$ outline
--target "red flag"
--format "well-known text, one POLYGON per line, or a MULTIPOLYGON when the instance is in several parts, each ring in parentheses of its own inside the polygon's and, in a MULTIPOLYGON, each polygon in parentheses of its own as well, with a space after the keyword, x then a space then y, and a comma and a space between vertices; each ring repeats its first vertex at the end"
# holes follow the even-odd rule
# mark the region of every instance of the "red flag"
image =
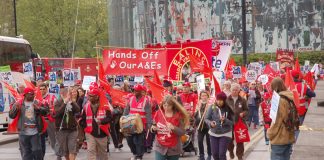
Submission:
POLYGON ((126 105, 126 98, 129 93, 125 92, 124 91, 111 88, 110 91, 110 97, 111 95, 113 105, 118 105, 122 107, 125 107, 126 105))
POLYGON ((106 82, 106 81, 99 79, 100 85, 104 87, 105 90, 109 93, 111 89, 110 85, 106 82))
POLYGON ((30 88, 35 89, 35 85, 32 83, 24 79, 24 81, 26 85, 27 88, 30 88))
POLYGON ((301 106, 299 104, 299 96, 298 92, 296 88, 295 82, 293 80, 291 73, 291 71, 287 69, 285 79, 285 84, 288 89, 293 92, 294 98, 294 102, 297 107, 301 106))
POLYGON ((201 61, 197 60, 197 58, 191 54, 189 54, 190 63, 191 71, 194 72, 202 72, 204 71, 204 67, 205 67, 202 60, 201 61))
POLYGON ((265 74, 275 76, 276 74, 276 72, 271 68, 270 64, 267 64, 264 69, 263 74, 265 74))
POLYGON ((212 76, 213 84, 215 89, 214 96, 216 97, 217 94, 221 92, 221 89, 219 84, 217 80, 213 74, 212 76))
POLYGON ((7 83, 6 82, 2 82, 4 85, 10 92, 15 99, 17 101, 21 99, 23 99, 23 97, 16 91, 18 90, 16 90, 11 86, 7 83))
POLYGON ((227 79, 230 79, 232 76, 232 69, 235 65, 236 66, 235 60, 232 58, 230 58, 225 68, 225 74, 227 79))
POLYGON ((151 81, 147 78, 145 78, 148 85, 149 85, 152 92, 152 96, 156 99, 158 103, 162 102, 165 95, 168 94, 168 91, 164 89, 164 87, 155 83, 151 81))
POLYGON ((314 92, 315 88, 315 84, 312 73, 310 71, 308 72, 307 73, 304 77, 305 82, 306 82, 314 92))
POLYGON ((154 77, 153 82, 159 85, 162 85, 161 81, 158 75, 156 70, 154 70, 154 77))
POLYGON ((100 81, 101 80, 107 83, 107 79, 105 78, 105 74, 104 70, 103 65, 100 61, 99 63, 98 72, 98 80, 100 81))
POLYGON ((109 108, 109 102, 106 96, 106 92, 102 90, 100 91, 99 100, 99 108, 109 108))
POLYGON ((218 56, 218 55, 220 51, 220 47, 221 47, 220 43, 217 43, 214 51, 216 52, 214 56, 218 56))
POLYGON ((300 73, 301 72, 300 67, 299 60, 300 59, 296 58, 294 69, 295 70, 299 72, 300 73))

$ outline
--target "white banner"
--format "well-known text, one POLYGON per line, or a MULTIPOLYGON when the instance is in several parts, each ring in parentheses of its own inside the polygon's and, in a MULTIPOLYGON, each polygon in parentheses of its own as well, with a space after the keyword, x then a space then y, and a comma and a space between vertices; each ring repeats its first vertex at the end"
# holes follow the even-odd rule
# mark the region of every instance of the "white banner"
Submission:
POLYGON ((248 68, 249 70, 253 70, 257 72, 258 75, 261 75, 262 73, 262 65, 260 63, 256 62, 251 62, 253 63, 250 63, 248 68))
POLYGON ((73 79, 76 83, 77 80, 81 80, 81 75, 80 68, 76 69, 72 69, 73 77, 73 79))
POLYGON ((224 71, 230 55, 232 51, 233 41, 231 40, 213 40, 212 43, 212 49, 216 49, 214 48, 218 45, 216 44, 220 44, 220 50, 218 55, 212 57, 212 66, 216 68, 219 71, 224 71))
POLYGON ((23 72, 24 74, 29 76, 32 77, 34 76, 32 75, 34 75, 32 62, 25 62, 27 63, 23 63, 23 72))
POLYGON ((63 72, 63 82, 64 86, 73 86, 74 84, 74 75, 72 70, 70 69, 64 69, 63 72))

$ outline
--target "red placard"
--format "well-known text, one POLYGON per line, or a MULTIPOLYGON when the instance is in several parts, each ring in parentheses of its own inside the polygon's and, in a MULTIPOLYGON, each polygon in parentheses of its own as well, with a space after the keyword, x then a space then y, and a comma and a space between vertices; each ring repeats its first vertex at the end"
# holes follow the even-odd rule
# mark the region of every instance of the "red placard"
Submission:
POLYGON ((166 58, 167 57, 166 50, 161 49, 157 50, 147 49, 140 49, 142 50, 136 49, 113 48, 103 50, 103 66, 106 74, 111 75, 153 75, 155 69, 159 75, 167 75, 166 58))
POLYGON ((287 67, 291 69, 294 64, 294 52, 291 50, 286 50, 288 49, 282 50, 283 49, 278 49, 276 53, 276 59, 280 64, 280 69, 283 69, 287 67))

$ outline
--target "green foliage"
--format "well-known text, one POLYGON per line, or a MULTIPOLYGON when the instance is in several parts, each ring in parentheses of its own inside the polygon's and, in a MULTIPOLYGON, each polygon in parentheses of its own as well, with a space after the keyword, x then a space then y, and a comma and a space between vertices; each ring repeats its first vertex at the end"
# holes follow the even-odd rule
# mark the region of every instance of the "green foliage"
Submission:
MULTIPOLYGON (((34 52, 39 53, 43 57, 71 57, 73 50, 73 40, 77 8, 77 0, 19 0, 17 4, 18 30, 18 34, 22 34, 32 45, 34 52)), ((90 57, 96 55, 94 47, 97 40, 99 44, 108 44, 108 26, 107 5, 107 1, 103 0, 80 0, 76 37, 75 50, 75 57, 90 57)))
MULTIPOLYGON (((305 61, 305 60, 309 60, 311 64, 318 63, 323 63, 324 61, 324 51, 312 51, 308 52, 295 52, 295 58, 298 57, 300 65, 304 65, 305 61)), ((276 53, 259 53, 255 54, 248 54, 248 62, 252 62, 263 61, 267 63, 268 63, 271 61, 276 61, 276 53)), ((235 55, 231 55, 231 57, 233 57, 237 65, 242 65, 243 63, 243 56, 241 53, 240 55, 236 54, 235 55)))

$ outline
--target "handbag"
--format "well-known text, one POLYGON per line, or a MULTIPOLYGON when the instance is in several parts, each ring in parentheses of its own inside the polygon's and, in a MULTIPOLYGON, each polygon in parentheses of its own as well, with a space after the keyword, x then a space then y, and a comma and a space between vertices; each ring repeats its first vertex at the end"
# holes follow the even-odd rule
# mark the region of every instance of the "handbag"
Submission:
POLYGON ((247 126, 244 123, 240 117, 237 122, 234 126, 234 137, 237 143, 249 142, 250 140, 250 138, 247 126))

